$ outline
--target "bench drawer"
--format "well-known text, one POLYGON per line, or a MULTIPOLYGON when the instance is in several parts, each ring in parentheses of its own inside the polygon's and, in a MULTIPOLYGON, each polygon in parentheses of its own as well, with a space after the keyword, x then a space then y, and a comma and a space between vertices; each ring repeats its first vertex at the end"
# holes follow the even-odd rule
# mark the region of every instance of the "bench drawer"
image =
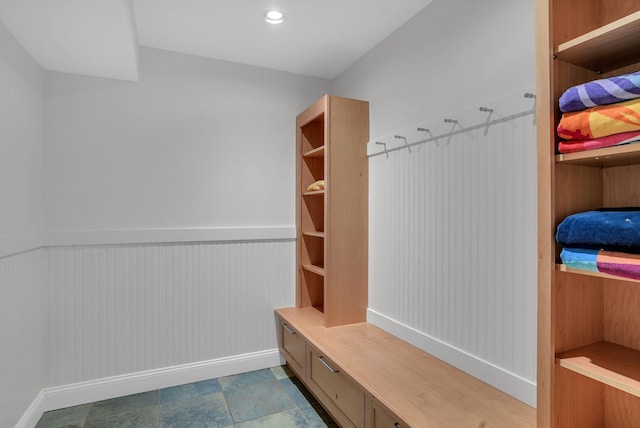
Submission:
POLYGON ((376 401, 378 400, 372 399, 372 404, 370 410, 370 417, 368 425, 369 428, 407 428, 408 426, 404 424, 383 406, 376 401))
POLYGON ((300 378, 304 379, 305 372, 304 374, 306 347, 306 339, 300 334, 289 324, 281 320, 281 331, 282 349, 284 350, 285 357, 288 361, 289 365, 300 378))
MULTIPOLYGON (((328 399, 348 420, 355 427, 364 427, 364 405, 365 397, 364 392, 345 375, 340 370, 337 365, 313 348, 310 351, 310 378, 312 387, 315 386, 321 390, 321 395, 327 398, 319 397, 323 403, 328 399)), ((343 425, 348 426, 339 414, 332 415, 343 425)), ((331 411, 332 406, 328 406, 327 410, 331 411)))

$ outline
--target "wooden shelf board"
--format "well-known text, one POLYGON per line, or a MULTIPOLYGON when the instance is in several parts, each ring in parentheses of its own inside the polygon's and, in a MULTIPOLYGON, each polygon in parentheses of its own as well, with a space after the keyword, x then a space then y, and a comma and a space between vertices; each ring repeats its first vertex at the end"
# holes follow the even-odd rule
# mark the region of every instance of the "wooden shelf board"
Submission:
POLYGON ((325 147, 324 145, 317 148, 311 150, 307 152, 302 155, 303 157, 316 158, 323 158, 325 155, 325 147))
POLYGON ((562 353, 556 355, 556 361, 560 366, 588 377, 602 383, 636 396, 640 398, 640 351, 635 350, 604 341, 562 353))
POLYGON ((570 268, 563 264, 556 264, 556 270, 559 271, 564 272, 581 275, 591 276, 609 279, 619 280, 624 281, 631 282, 640 283, 640 280, 637 280, 629 278, 622 277, 599 272, 577 269, 570 268))
POLYGON ((317 191, 307 191, 303 192, 303 196, 324 196, 325 192, 325 190, 319 190, 317 191))
POLYGON ((567 154, 559 154, 555 156, 556 163, 581 165, 595 167, 612 167, 636 164, 640 162, 640 144, 628 144, 624 145, 567 154))
POLYGON ((301 233, 305 236, 307 236, 319 238, 325 238, 325 232, 321 231, 310 231, 308 232, 303 232, 301 233))
POLYGON ((629 15, 559 45, 554 52, 557 58, 570 63, 595 71, 609 71, 640 61, 640 10, 629 15))
POLYGON ((310 272, 314 273, 318 275, 323 276, 325 275, 325 272, 324 267, 313 265, 302 265, 302 268, 310 272))

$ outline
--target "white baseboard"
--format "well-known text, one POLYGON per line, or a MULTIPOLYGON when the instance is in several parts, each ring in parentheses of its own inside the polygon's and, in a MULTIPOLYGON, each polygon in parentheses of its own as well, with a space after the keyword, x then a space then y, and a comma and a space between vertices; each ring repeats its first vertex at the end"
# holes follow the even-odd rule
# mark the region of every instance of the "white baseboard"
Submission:
POLYGON ((410 327, 390 318, 371 309, 367 309, 367 321, 376 326, 463 371, 531 406, 536 408, 536 383, 509 372, 495 365, 410 327))
POLYGON ((17 424, 15 428, 33 428, 44 412, 142 392, 231 375, 278 366, 285 363, 278 350, 274 349, 235 356, 134 373, 44 389, 39 393, 17 424))

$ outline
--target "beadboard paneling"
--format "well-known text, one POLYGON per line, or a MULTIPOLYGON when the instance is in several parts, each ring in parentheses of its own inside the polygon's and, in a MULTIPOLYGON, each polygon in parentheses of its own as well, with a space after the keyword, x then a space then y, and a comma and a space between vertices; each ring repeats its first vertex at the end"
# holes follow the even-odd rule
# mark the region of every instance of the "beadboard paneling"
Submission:
MULTIPOLYGON (((535 382, 536 338, 536 176, 533 116, 529 115, 483 129, 474 130, 394 152, 370 157, 370 273, 369 306, 371 310, 482 361, 530 382, 535 382)), ((480 122, 487 116, 474 107, 475 122, 463 117, 454 129, 480 122)), ((440 120, 430 127, 435 135, 441 135, 434 127, 450 126, 440 120)), ((496 112, 491 119, 500 117, 496 112)))
POLYGON ((0 259, 0 428, 9 428, 15 426, 22 414, 46 384, 46 338, 44 332, 46 328, 47 300, 45 281, 45 257, 44 250, 39 249, 5 257, 0 259))
POLYGON ((208 243, 53 247, 48 248, 50 306, 57 309, 49 317, 50 356, 49 385, 64 385, 83 381, 277 348, 273 307, 292 305, 294 301, 294 263, 295 243, 290 240, 277 241, 208 243))

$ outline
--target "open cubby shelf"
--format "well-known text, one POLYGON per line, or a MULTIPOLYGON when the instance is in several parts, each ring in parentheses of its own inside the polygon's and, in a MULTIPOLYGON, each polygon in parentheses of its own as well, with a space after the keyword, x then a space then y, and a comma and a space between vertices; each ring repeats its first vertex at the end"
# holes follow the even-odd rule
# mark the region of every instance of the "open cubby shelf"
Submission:
POLYGON ((615 69, 640 60, 640 11, 636 11, 617 20, 574 38, 557 46, 555 53, 556 57, 566 62, 598 72, 603 72, 615 69))
POLYGON ((324 266, 308 265, 302 265, 303 269, 318 275, 320 276, 324 276, 325 274, 324 266))
POLYGON ((561 353, 556 356, 557 363, 562 367, 580 374, 640 398, 640 351, 604 341, 593 344, 561 353))
POLYGON ((317 148, 311 150, 303 154, 302 156, 306 158, 324 158, 325 154, 325 147, 324 145, 317 148))

